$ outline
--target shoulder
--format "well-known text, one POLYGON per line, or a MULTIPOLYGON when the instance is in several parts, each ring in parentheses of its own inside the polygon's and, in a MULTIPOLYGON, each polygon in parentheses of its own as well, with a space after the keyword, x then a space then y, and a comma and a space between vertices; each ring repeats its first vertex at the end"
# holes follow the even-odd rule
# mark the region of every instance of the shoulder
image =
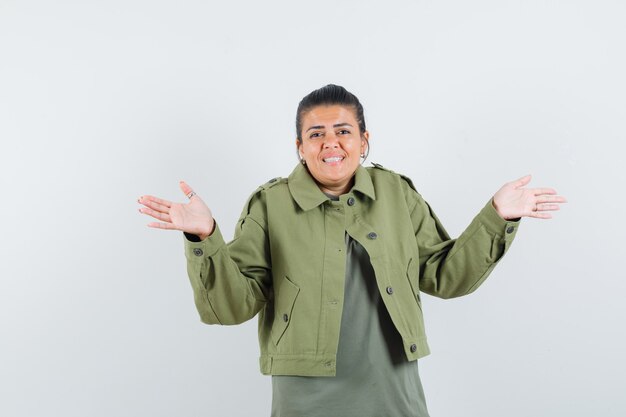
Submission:
POLYGON ((243 208, 241 216, 253 215, 262 216, 265 211, 267 194, 275 192, 286 186, 287 182, 287 178, 281 177, 275 177, 258 186, 249 196, 243 208))
POLYGON ((395 196, 402 195, 402 199, 406 202, 406 205, 410 211, 416 207, 419 201, 423 199, 421 195, 417 190, 411 178, 403 174, 396 172, 377 163, 372 163, 373 166, 367 168, 375 187, 377 194, 390 196, 390 194, 395 196))
POLYGON ((275 198, 282 193, 287 192, 288 188, 287 186, 288 178, 284 177, 276 177, 269 180, 262 184, 253 192, 252 197, 256 195, 262 195, 265 199, 268 196, 272 196, 272 198, 275 198))
POLYGON ((273 189, 275 190, 281 188, 287 184, 287 178, 281 177, 275 177, 258 186, 256 190, 253 191, 250 197, 251 198, 261 194, 264 194, 273 189))
POLYGON ((287 178, 281 177, 276 177, 269 180, 263 184, 259 186, 260 191, 261 190, 268 190, 274 187, 278 186, 282 184, 286 184, 287 182, 287 178))
POLYGON ((404 188, 409 188, 419 194, 411 178, 403 174, 396 172, 377 163, 372 162, 372 167, 368 167, 367 169, 371 176, 373 180, 385 180, 393 182, 400 184, 404 188))

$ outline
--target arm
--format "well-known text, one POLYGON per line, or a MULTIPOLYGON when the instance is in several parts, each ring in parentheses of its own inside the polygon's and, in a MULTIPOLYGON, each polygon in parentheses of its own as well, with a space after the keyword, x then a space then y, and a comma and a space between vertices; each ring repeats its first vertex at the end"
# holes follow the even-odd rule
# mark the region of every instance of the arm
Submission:
POLYGON ((531 179, 530 174, 515 180, 504 184, 494 195, 458 239, 451 239, 428 204, 415 192, 416 201, 411 214, 419 252, 420 278, 420 289, 429 294, 443 298, 457 297, 473 292, 488 276, 498 262, 507 251, 516 235, 521 217, 548 219, 552 218, 551 214, 546 212, 560 209, 559 204, 568 201, 551 188, 523 188, 531 179))
POLYGON ((419 195, 411 215, 419 252, 420 277, 419 286, 423 292, 442 298, 450 298, 462 296, 473 292, 488 276, 510 246, 516 234, 520 219, 506 220, 499 216, 490 199, 458 239, 451 239, 429 205, 419 195))
POLYGON ((268 299, 271 286, 271 269, 265 217, 261 193, 254 193, 241 215, 236 228, 234 238, 229 244, 225 243, 218 225, 210 236, 202 241, 196 242, 188 239, 192 236, 185 235, 185 254, 187 261, 187 270, 194 294, 194 300, 202 321, 208 324, 237 324, 252 319, 262 308, 268 299))
POLYGON ((139 211, 158 220, 147 225, 154 228, 183 231, 185 236, 185 250, 188 274, 194 293, 195 302, 202 321, 208 324, 237 324, 252 318, 263 306, 268 299, 271 288, 271 276, 269 251, 263 193, 257 191, 250 197, 239 219, 234 240, 226 245, 210 210, 198 195, 185 183, 180 181, 181 191, 191 200, 186 204, 176 203, 148 195, 139 197, 138 202, 144 206, 139 211))

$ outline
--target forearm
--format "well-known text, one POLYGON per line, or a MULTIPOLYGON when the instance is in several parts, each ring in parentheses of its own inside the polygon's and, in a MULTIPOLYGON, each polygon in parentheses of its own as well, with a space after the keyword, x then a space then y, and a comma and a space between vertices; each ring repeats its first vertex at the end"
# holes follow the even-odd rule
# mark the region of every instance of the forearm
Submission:
MULTIPOLYGON (((264 259, 263 254, 257 248, 255 253, 246 247, 245 239, 233 247, 226 244, 217 225, 214 230, 210 237, 198 242, 191 241, 185 238, 185 253, 187 260, 187 271, 194 294, 194 300, 202 321, 208 324, 237 324, 250 319, 262 308, 266 301, 267 288, 264 288, 270 272, 264 261, 258 262, 251 259, 264 259), (242 259, 240 253, 245 253, 248 258, 242 259)), ((254 239, 250 239, 248 246, 253 244, 254 239)))
POLYGON ((516 234, 520 219, 506 220, 499 216, 490 200, 457 239, 450 239, 436 217, 433 215, 434 226, 431 230, 428 242, 420 248, 420 289, 429 294, 442 298, 450 298, 462 296, 471 293, 481 285, 508 249, 516 234))

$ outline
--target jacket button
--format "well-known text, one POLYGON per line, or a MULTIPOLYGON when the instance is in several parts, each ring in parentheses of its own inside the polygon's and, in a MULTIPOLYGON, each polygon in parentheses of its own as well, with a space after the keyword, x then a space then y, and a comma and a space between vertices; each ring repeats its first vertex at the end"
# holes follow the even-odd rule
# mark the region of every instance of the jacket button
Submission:
POLYGON ((516 229, 512 226, 509 226, 511 227, 507 228, 506 232, 510 234, 511 233, 516 229))
POLYGON ((286 314, 283 314, 283 320, 284 322, 288 322, 288 314, 284 313, 286 314))
POLYGON ((202 249, 198 248, 194 248, 193 251, 194 255, 198 256, 202 256, 203 254, 203 253, 202 249))
POLYGON ((278 179, 279 178, 273 178, 268 181, 271 183, 276 182, 278 179))
POLYGON ((387 286, 389 287, 386 287, 386 292, 391 295, 392 293, 393 295, 393 288, 391 286, 387 286))
POLYGON ((416 352, 417 348, 416 344, 412 344, 410 347, 410 351, 413 353, 416 352))
POLYGON ((347 203, 349 206, 353 206, 355 203, 355 199, 353 197, 349 197, 347 201, 347 203))
POLYGON ((371 232, 366 236, 369 238, 373 240, 377 238, 377 234, 375 232, 371 232))

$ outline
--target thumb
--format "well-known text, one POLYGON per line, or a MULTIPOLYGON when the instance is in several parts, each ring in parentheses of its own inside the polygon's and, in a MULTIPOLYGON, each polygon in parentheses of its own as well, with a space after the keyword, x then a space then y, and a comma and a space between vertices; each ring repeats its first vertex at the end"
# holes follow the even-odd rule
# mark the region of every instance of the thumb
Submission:
POLYGON ((191 187, 184 181, 181 180, 179 183, 180 188, 185 195, 186 196, 187 196, 193 191, 191 187))
POLYGON ((519 188, 524 186, 529 183, 532 177, 531 174, 526 175, 514 181, 514 186, 515 188, 519 188))

